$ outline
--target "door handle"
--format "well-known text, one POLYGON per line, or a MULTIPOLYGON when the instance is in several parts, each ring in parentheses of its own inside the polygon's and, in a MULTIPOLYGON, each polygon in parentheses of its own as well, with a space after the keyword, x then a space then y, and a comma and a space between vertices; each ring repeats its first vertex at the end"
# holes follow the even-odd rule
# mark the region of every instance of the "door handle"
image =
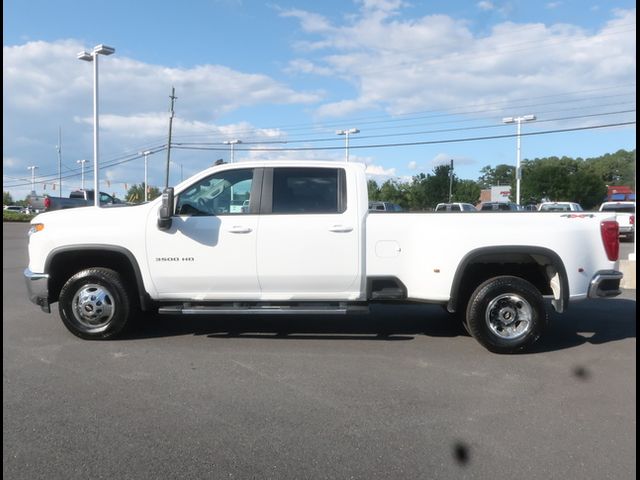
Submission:
POLYGON ((329 226, 329 231, 338 233, 342 233, 351 232, 353 229, 353 227, 342 225, 334 225, 330 227, 329 226))
POLYGON ((231 233, 242 234, 246 233, 250 233, 252 230, 251 228, 243 226, 234 226, 230 228, 227 230, 231 233))

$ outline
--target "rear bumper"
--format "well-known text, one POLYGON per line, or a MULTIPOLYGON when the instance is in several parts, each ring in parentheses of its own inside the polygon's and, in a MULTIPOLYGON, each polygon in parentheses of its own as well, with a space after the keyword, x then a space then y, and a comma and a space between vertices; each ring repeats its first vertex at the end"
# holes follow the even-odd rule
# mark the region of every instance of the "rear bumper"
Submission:
POLYGON ((590 283, 588 293, 588 298, 593 298, 612 297, 621 294, 620 283, 623 277, 621 272, 613 270, 597 271, 590 283))
POLYGON ((46 313, 50 313, 50 307, 48 295, 48 282, 49 276, 48 274, 32 272, 29 268, 24 269, 24 274, 29 300, 42 308, 46 313))

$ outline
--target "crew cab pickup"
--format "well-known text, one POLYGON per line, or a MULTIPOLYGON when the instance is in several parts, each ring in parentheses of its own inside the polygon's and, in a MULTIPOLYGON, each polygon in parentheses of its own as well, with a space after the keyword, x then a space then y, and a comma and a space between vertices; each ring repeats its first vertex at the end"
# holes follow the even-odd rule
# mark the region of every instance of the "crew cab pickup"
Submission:
POLYGON ((369 213, 365 166, 352 163, 304 161, 259 161, 216 165, 165 191, 161 197, 146 204, 116 208, 90 208, 43 213, 32 219, 29 237, 29 264, 24 273, 30 299, 48 313, 54 301, 68 331, 83 339, 107 339, 119 335, 141 309, 167 314, 338 314, 366 310, 370 302, 419 302, 437 304, 460 316, 469 333, 491 352, 509 353, 525 349, 538 339, 547 323, 546 297, 558 312, 564 312, 572 301, 619 295, 622 275, 618 270, 618 226, 611 214, 585 212, 532 216, 526 213, 491 213, 469 216, 450 213, 369 213))
MULTIPOLYGON (((94 194, 93 190, 79 190, 70 192, 68 198, 45 195, 43 196, 33 195, 27 196, 27 201, 33 211, 42 212, 72 208, 90 206, 94 204, 94 194)), ((100 201, 101 205, 105 205, 124 204, 121 200, 106 193, 100 191, 100 201)))

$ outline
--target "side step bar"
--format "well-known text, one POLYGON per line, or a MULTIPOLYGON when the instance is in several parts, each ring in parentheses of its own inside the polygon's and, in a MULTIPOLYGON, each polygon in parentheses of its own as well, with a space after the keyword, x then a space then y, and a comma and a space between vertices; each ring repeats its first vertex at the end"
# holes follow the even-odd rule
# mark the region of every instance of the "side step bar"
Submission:
POLYGON ((279 315, 294 314, 298 315, 309 314, 342 315, 356 313, 368 313, 369 309, 368 305, 353 305, 344 303, 324 305, 313 304, 309 305, 302 304, 296 305, 249 305, 245 304, 205 305, 195 305, 186 303, 179 305, 163 306, 158 309, 158 313, 163 314, 202 314, 211 315, 222 314, 226 315, 235 314, 266 314, 279 315))

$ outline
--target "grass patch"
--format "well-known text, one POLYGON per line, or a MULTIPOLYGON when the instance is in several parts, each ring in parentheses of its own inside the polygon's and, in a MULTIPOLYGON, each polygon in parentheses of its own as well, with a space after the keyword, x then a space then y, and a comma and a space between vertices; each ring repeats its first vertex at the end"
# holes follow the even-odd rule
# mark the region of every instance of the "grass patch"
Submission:
POLYGON ((36 215, 32 214, 27 214, 11 211, 3 210, 3 222, 29 222, 36 215))

